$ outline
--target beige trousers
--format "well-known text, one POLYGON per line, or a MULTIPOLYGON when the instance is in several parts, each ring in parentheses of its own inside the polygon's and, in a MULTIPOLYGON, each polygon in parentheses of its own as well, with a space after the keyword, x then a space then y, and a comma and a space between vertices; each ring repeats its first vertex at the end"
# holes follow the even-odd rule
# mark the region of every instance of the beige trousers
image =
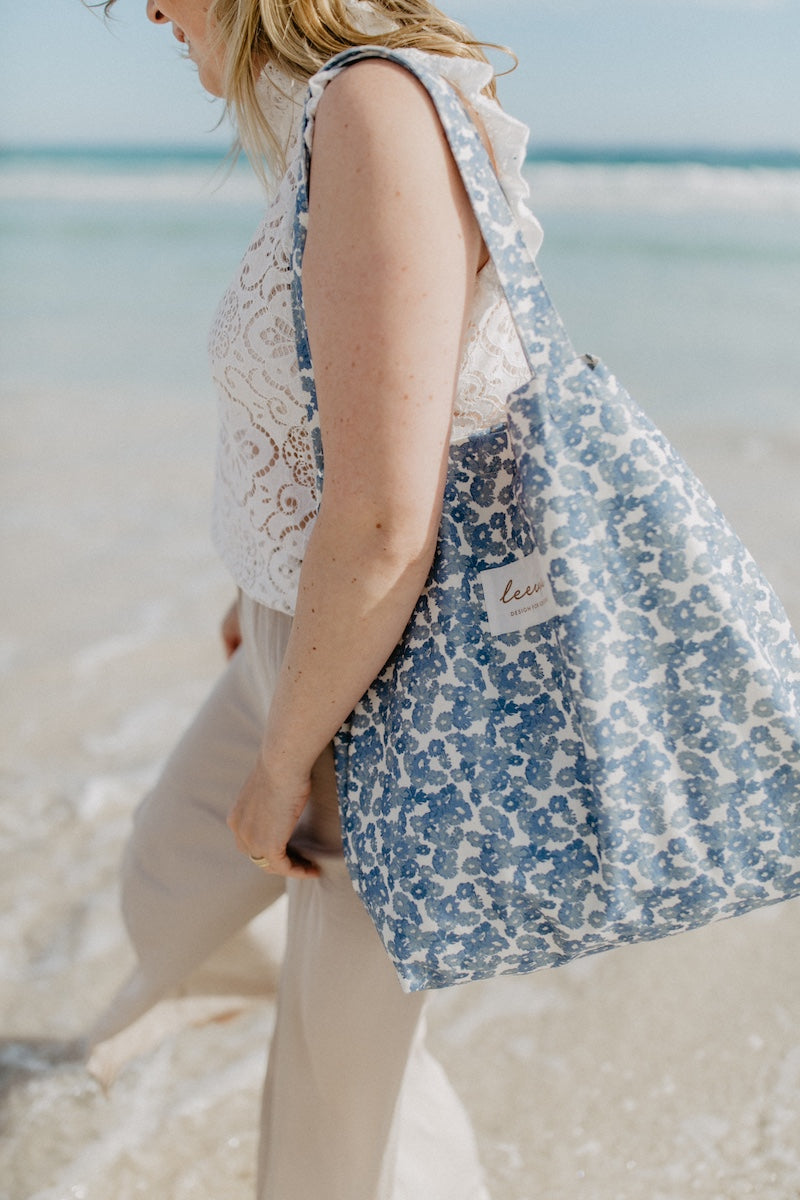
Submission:
MULTIPOLYGON (((486 1200, 473 1134, 462 1106, 424 1044, 423 995, 404 995, 370 920, 352 886, 341 854, 338 815, 330 788, 316 790, 298 840, 321 866, 320 878, 289 882, 287 940, 263 1101, 257 1189, 258 1200, 486 1200)), ((254 760, 291 625, 290 618, 243 599, 241 604, 242 646, 167 763, 156 786, 138 810, 123 866, 123 913, 138 959, 138 968, 91 1033, 96 1044, 120 1032, 178 986, 253 917, 283 895, 283 881, 263 873, 238 852, 224 820, 254 760)))

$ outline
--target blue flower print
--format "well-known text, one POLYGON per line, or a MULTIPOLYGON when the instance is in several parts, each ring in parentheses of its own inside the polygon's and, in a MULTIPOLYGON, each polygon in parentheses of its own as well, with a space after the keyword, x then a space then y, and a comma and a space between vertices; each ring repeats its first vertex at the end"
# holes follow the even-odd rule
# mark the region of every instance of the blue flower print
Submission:
POLYGON ((610 398, 602 397, 599 407, 598 418, 600 427, 604 433, 620 437, 625 434, 628 428, 628 423, 625 412, 620 405, 610 398))
POLYGON ((592 853, 590 846, 583 838, 573 841, 564 847, 553 850, 550 857, 552 862, 556 878, 569 880, 572 888, 574 880, 583 875, 588 877, 596 873, 599 864, 596 855, 592 853))
POLYGON ((506 815, 496 808, 484 805, 478 812, 478 817, 484 829, 510 841, 514 836, 514 830, 506 815))
POLYGON ((596 430, 590 430, 587 441, 581 448, 579 456, 579 461, 583 467, 589 468, 594 466, 601 461, 607 460, 608 456, 608 448, 598 435, 596 430))
MULTIPOLYGON (((659 557, 659 571, 664 578, 674 582, 682 582, 689 576, 689 570, 684 549, 676 550, 663 550, 659 557)), ((693 601, 693 608, 696 608, 696 602, 693 601)))
POLYGON ((707 821, 716 803, 716 797, 710 794, 707 780, 695 776, 688 779, 684 782, 684 791, 687 813, 693 821, 700 822, 707 821))
POLYGON ((430 900, 426 906, 429 919, 444 930, 452 929, 461 923, 460 913, 461 907, 456 898, 451 896, 446 896, 438 900, 430 900))
POLYGON ((739 779, 746 780, 760 773, 761 763, 754 747, 747 743, 741 743, 735 749, 727 751, 723 756, 723 762, 739 779))
POLYGON ((505 938, 486 920, 480 924, 465 940, 465 951, 467 956, 471 956, 476 961, 486 961, 487 956, 500 953, 505 945, 505 938))
POLYGON ((540 861, 549 857, 549 848, 554 844, 559 845, 573 837, 574 829, 572 824, 564 820, 563 815, 553 810, 551 806, 538 805, 530 808, 520 808, 518 815, 519 826, 529 840, 534 857, 540 861))
POLYGON ((483 673, 481 672, 477 663, 472 663, 468 658, 458 656, 453 665, 453 673, 458 682, 468 688, 477 690, 481 690, 483 685, 483 673))
POLYGON ((525 777, 526 783, 532 790, 534 794, 545 792, 551 786, 552 778, 552 768, 549 756, 545 758, 531 758, 527 760, 525 767, 525 777))
POLYGON ((573 639, 579 645, 585 638, 590 647, 595 639, 599 639, 610 632, 611 626, 608 616, 593 605, 591 601, 585 600, 575 607, 572 613, 562 619, 562 627, 565 637, 573 639))
POLYGON ((578 930, 584 925, 584 909, 582 904, 578 902, 570 900, 563 900, 559 906, 557 916, 559 924, 564 928, 568 930, 578 930))

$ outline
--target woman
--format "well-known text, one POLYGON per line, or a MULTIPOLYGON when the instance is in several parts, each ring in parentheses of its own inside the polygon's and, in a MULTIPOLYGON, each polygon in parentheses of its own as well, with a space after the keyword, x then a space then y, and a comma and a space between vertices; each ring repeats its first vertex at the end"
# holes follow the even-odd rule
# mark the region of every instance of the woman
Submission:
POLYGON ((540 229, 524 205, 525 128, 503 114, 493 97, 492 70, 465 31, 423 0, 148 0, 148 17, 184 43, 206 90, 227 100, 245 147, 258 165, 267 159, 278 182, 265 218, 217 314, 209 348, 221 406, 214 525, 215 542, 239 589, 239 600, 222 624, 230 666, 139 810, 125 863, 123 907, 141 965, 95 1031, 95 1041, 112 1035, 153 1005, 249 919, 289 891, 288 940, 264 1097, 258 1187, 261 1200, 475 1199, 486 1196, 468 1121, 440 1070, 422 1046, 421 995, 405 996, 348 878, 342 855, 330 740, 394 649, 424 584, 434 552, 449 441, 496 422, 509 390, 526 379, 526 366, 494 273, 436 114, 425 90, 403 66, 377 58, 356 63, 322 88, 315 75, 334 54, 353 45, 378 43, 403 49, 452 82, 477 119, 533 251, 539 247, 540 229), (325 492, 317 499, 290 309, 290 260, 302 116, 309 78, 313 149, 303 287, 325 458, 325 492))

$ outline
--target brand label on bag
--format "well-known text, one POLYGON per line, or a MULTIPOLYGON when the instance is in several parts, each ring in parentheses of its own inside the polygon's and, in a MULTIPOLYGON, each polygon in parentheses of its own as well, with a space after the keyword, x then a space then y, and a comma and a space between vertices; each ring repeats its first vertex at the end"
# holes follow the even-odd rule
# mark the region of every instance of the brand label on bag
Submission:
POLYGON ((493 568, 481 572, 479 578, 483 587, 487 614, 491 631, 495 635, 519 631, 544 622, 557 615, 558 611, 544 566, 539 555, 535 553, 500 568, 493 568))

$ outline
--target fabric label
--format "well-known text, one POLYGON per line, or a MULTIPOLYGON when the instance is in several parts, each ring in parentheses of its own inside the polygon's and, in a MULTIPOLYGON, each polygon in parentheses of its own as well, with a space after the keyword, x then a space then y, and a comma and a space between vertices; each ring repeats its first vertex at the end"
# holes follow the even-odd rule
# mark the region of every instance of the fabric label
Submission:
POLYGON ((478 575, 484 591, 487 614, 491 631, 495 636, 522 630, 541 623, 557 615, 558 611, 541 557, 535 553, 502 567, 485 570, 478 575))

